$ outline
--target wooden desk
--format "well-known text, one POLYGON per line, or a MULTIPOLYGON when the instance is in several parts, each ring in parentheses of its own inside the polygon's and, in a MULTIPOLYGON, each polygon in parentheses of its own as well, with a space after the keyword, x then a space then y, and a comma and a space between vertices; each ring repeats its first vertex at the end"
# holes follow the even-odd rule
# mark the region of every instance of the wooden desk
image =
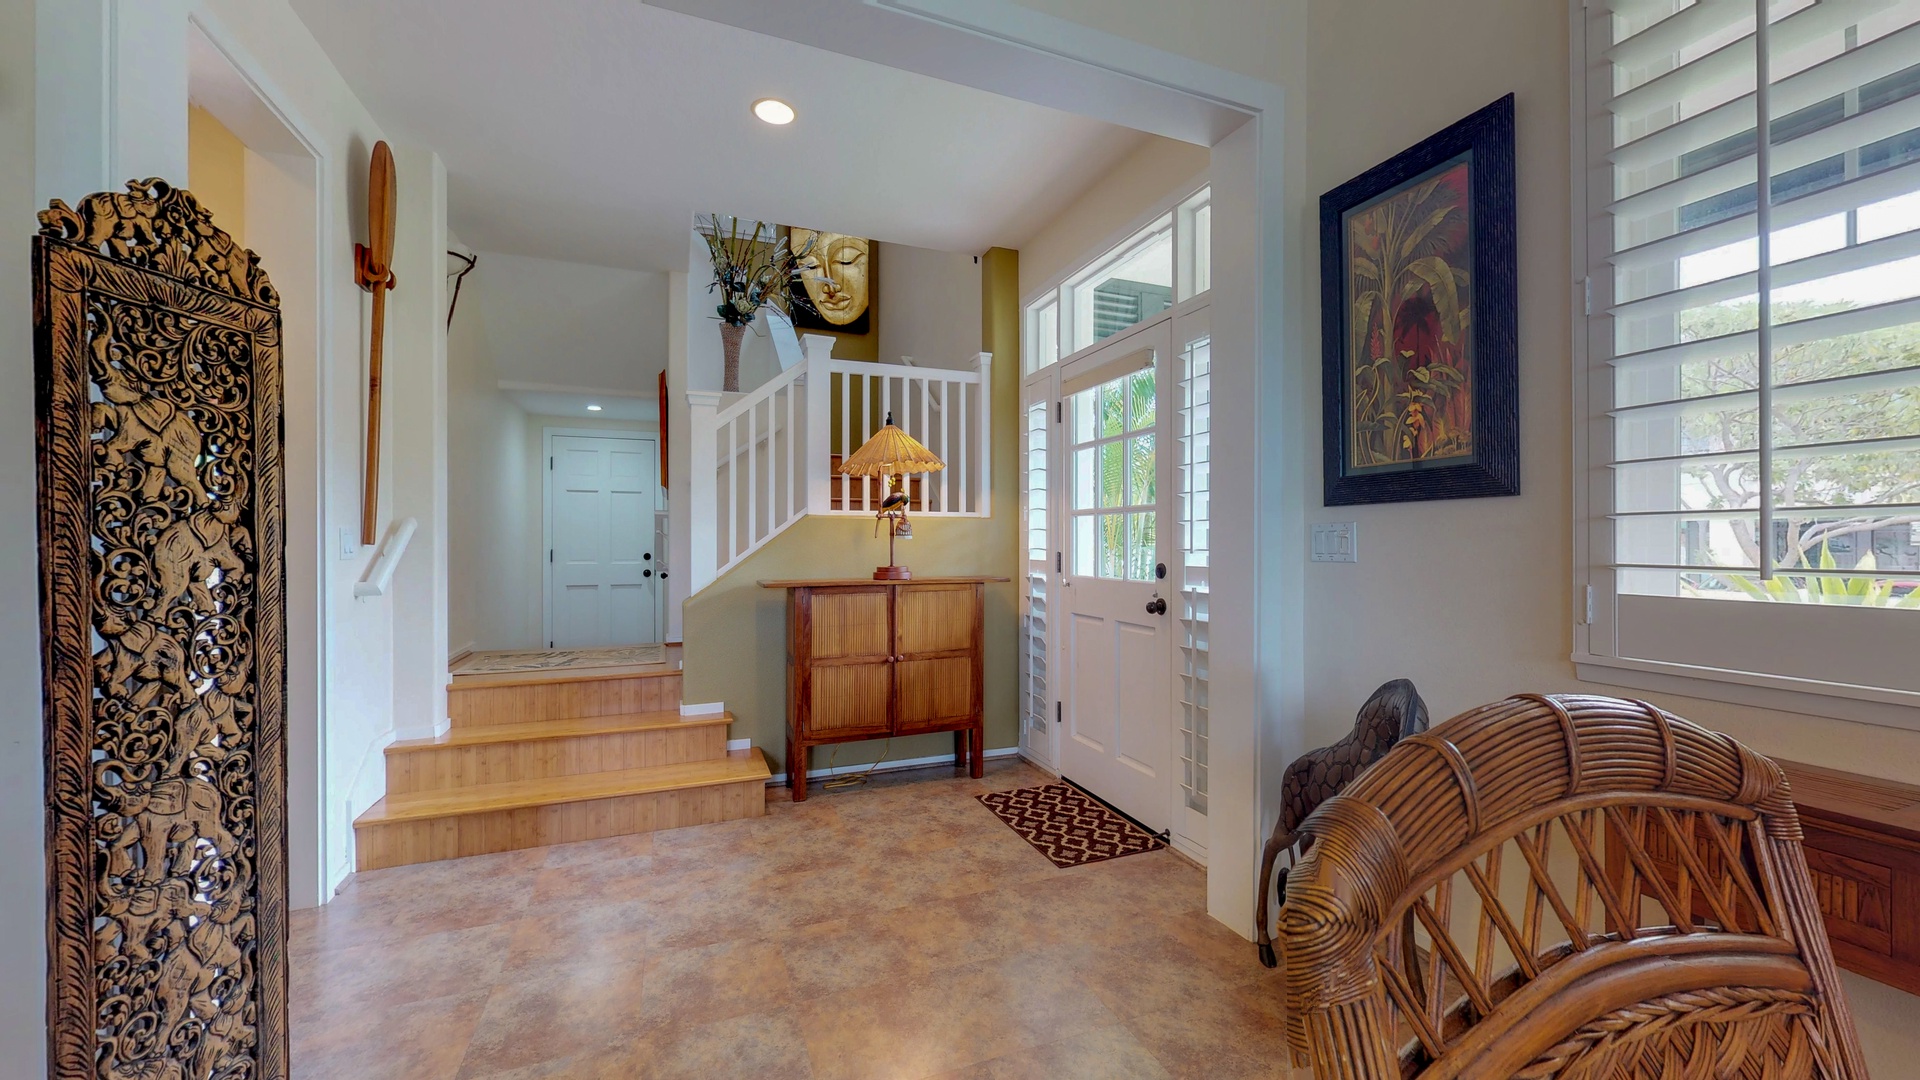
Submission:
POLYGON ((984 759, 983 694, 984 584, 1010 580, 1004 577, 966 576, 879 582, 868 579, 761 581, 762 587, 787 590, 788 626, 788 725, 786 762, 794 801, 806 799, 808 753, 813 746, 946 731, 955 732, 955 766, 968 765, 974 778, 982 776, 984 759))

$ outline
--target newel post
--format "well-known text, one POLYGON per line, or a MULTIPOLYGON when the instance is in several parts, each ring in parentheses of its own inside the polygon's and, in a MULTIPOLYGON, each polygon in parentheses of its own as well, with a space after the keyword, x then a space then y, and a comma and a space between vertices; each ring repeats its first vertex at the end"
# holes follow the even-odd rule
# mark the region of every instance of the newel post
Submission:
POLYGON ((992 372, 993 353, 981 351, 974 359, 974 366, 980 376, 979 407, 977 414, 979 455, 976 512, 982 516, 991 516, 992 476, 993 395, 992 372))
POLYGON ((806 505, 809 513, 825 513, 831 508, 832 406, 833 377, 830 368, 833 339, 826 335, 807 334, 804 338, 806 372, 804 376, 806 410, 804 454, 806 485, 806 505))
POLYGON ((718 525, 716 414, 723 395, 717 391, 688 390, 687 397, 689 408, 689 492, 690 550, 688 554, 689 594, 697 592, 717 577, 718 525))

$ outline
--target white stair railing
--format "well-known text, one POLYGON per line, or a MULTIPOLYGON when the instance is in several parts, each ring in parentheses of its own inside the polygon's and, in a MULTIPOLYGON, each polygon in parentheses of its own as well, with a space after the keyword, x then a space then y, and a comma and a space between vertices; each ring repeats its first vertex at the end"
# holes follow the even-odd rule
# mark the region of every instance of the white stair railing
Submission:
POLYGON ((887 415, 947 462, 947 470, 912 479, 914 515, 985 516, 990 514, 991 353, 976 354, 965 371, 832 359, 830 336, 805 335, 803 360, 742 397, 707 391, 689 391, 690 477, 690 547, 687 570, 691 592, 699 591, 807 514, 869 515, 877 511, 880 483, 836 475, 834 467, 882 426, 887 415))

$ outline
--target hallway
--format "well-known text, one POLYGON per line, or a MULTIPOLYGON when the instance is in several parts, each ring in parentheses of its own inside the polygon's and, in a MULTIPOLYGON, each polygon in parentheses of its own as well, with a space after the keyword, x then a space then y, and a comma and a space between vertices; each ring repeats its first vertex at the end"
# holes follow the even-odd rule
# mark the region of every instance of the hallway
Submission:
POLYGON ((295 1080, 500 1080, 790 1076, 826 1078, 1223 1078, 1285 1075, 1279 974, 1259 967, 1248 944, 1205 915, 1204 872, 1165 850, 1064 871, 1055 868, 973 798, 982 791, 1037 784, 1047 777, 1023 763, 994 762, 982 782, 954 777, 948 768, 882 775, 867 786, 792 803, 776 788, 764 818, 363 873, 330 905, 293 915, 292 1030, 295 1080))

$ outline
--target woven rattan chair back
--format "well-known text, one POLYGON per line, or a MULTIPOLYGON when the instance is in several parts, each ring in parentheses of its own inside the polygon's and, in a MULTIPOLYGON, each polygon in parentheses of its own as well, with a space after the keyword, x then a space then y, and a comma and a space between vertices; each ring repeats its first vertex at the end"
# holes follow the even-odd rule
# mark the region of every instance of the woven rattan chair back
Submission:
POLYGON ((1318 1080, 1719 1080, 1867 1080, 1804 858, 1798 819, 1780 768, 1742 744, 1642 703, 1595 697, 1526 696, 1473 710, 1401 743, 1302 825, 1315 842, 1290 875, 1279 924, 1287 971, 1289 1038, 1296 1064, 1311 1064, 1318 1080))

